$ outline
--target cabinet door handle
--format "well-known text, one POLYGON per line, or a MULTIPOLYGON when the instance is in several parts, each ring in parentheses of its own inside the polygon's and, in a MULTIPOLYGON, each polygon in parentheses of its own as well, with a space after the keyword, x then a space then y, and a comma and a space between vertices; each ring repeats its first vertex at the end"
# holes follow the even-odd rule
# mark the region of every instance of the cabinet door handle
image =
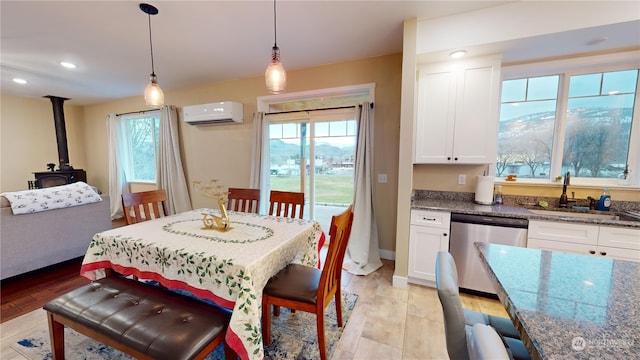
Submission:
POLYGON ((451 157, 447 157, 447 160, 451 160, 451 157))
POLYGON ((449 235, 447 233, 443 233, 443 237, 444 235, 445 237, 449 235))
POLYGON ((454 157, 454 160, 457 161, 459 159, 456 157, 454 157))
POLYGON ((590 250, 589 252, 590 254, 594 254, 597 252, 594 250, 590 250))
POLYGON ((426 221, 436 221, 436 218, 429 218, 423 217, 423 220, 426 221))
POLYGON ((604 251, 603 251, 599 253, 603 256, 606 256, 608 254, 604 251))

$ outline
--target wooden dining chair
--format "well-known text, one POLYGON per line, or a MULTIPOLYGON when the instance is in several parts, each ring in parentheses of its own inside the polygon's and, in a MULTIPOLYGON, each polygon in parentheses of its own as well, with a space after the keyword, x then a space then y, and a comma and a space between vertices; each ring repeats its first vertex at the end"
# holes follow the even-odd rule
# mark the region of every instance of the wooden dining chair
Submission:
POLYGON ((165 190, 161 189, 156 190, 126 194, 122 194, 122 203, 126 221, 128 225, 169 215, 166 199, 167 199, 165 190))
POLYGON ((269 215, 296 218, 296 213, 298 213, 298 218, 302 219, 304 212, 304 192, 291 192, 271 190, 270 195, 269 215))
POLYGON ((289 308, 293 311, 298 310, 316 314, 317 320, 317 329, 320 358, 323 360, 327 359, 324 320, 324 310, 333 298, 335 302, 338 327, 342 327, 341 290, 341 278, 343 261, 350 235, 353 219, 352 205, 342 213, 332 217, 329 234, 330 242, 323 269, 321 270, 311 267, 298 264, 289 264, 270 279, 264 289, 262 299, 262 321, 263 339, 265 346, 271 343, 271 305, 289 308))
POLYGON ((249 213, 258 213, 259 209, 260 189, 234 188, 228 188, 228 197, 227 210, 237 211, 249 213))

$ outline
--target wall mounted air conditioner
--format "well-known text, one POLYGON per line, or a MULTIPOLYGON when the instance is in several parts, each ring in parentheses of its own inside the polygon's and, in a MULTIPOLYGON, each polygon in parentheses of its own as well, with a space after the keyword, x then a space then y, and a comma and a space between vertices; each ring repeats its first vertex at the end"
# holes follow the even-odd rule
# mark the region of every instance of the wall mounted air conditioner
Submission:
POLYGON ((243 104, 229 101, 220 102, 205 104, 185 106, 183 108, 183 118, 185 122, 192 125, 215 124, 230 124, 243 123, 243 104))

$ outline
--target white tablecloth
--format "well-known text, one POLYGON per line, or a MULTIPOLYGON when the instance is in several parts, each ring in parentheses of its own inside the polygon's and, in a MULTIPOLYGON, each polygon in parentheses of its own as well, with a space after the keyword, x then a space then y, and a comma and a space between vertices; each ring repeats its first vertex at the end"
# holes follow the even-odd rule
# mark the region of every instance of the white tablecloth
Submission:
POLYGON ((315 221, 266 216, 236 212, 228 212, 232 229, 226 232, 203 229, 202 217, 205 212, 219 215, 218 210, 200 209, 123 227, 99 233, 94 236, 86 253, 81 270, 82 275, 92 280, 104 277, 106 267, 124 275, 135 275, 142 279, 156 280, 168 288, 186 290, 199 297, 209 299, 224 307, 234 310, 226 340, 242 359, 263 359, 261 328, 261 293, 268 279, 291 262, 315 266, 319 264, 318 250, 324 241, 324 235, 319 224, 315 221))

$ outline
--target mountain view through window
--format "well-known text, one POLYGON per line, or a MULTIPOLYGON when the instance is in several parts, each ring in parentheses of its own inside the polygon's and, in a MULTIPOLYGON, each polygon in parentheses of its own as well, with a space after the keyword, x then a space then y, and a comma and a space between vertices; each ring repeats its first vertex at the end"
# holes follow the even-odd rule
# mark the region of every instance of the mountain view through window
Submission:
POLYGON ((599 178, 620 178, 628 164, 633 117, 638 79, 638 69, 573 75, 556 75, 505 80, 503 84, 499 131, 498 156, 495 175, 502 178, 512 173, 520 178, 547 179, 570 172, 572 177, 599 178))

